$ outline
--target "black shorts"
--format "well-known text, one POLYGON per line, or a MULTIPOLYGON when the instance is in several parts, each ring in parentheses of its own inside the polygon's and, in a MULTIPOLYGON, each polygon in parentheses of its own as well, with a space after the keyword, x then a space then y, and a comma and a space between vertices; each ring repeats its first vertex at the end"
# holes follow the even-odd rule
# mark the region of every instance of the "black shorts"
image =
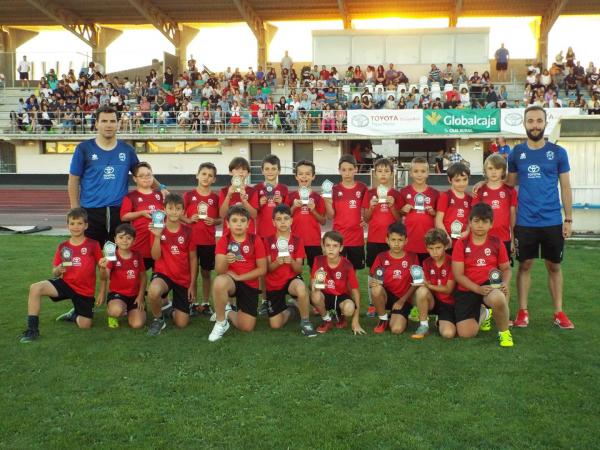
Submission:
POLYGON ((539 258, 541 249, 541 258, 549 261, 553 263, 560 263, 563 257, 564 241, 562 230, 562 225, 543 227, 528 227, 516 225, 514 229, 515 237, 515 247, 517 260, 521 262, 531 259, 539 258))
POLYGON ((383 243, 367 242, 366 247, 366 263, 367 267, 371 268, 373 264, 375 259, 379 253, 389 250, 389 247, 387 243, 383 243))
POLYGON ((165 298, 171 290, 173 292, 172 297, 172 304, 174 308, 186 314, 189 314, 190 308, 187 295, 189 290, 185 287, 176 283, 167 276, 163 274, 155 272, 151 277, 151 281, 155 279, 160 279, 164 281, 168 286, 168 290, 164 292, 162 297, 165 298))
POLYGON ((27 72, 19 72, 20 81, 21 80, 29 80, 29 73, 27 72))
POLYGON ((88 227, 85 233, 86 236, 99 242, 99 243, 102 248, 107 240, 114 241, 115 231, 116 227, 122 223, 120 219, 120 207, 116 206, 111 207, 91 208, 84 208, 88 215, 88 227))
POLYGON ((512 267, 514 266, 514 262, 513 257, 511 251, 511 241, 504 241, 504 245, 506 249, 507 253, 507 254, 509 257, 510 262, 510 266, 512 267))
POLYGON ((446 321, 456 324, 455 306, 440 301, 435 297, 434 303, 434 307, 430 312, 431 315, 438 315, 438 320, 442 321, 446 321))
POLYGON ((289 293, 289 288, 291 283, 295 280, 299 280, 304 281, 299 273, 298 275, 288 280, 286 284, 282 289, 276 290, 266 290, 266 299, 268 307, 268 316, 271 317, 275 316, 287 309, 287 305, 285 300, 287 295, 293 298, 296 298, 289 293))
POLYGON ((125 296, 118 293, 113 292, 109 292, 108 296, 107 297, 107 304, 111 302, 109 301, 115 300, 119 300, 125 303, 127 308, 127 312, 131 311, 132 310, 137 309, 137 305, 135 303, 136 297, 132 296, 125 296))
POLYGON ((454 294, 455 302, 455 315, 456 323, 466 320, 473 319, 479 323, 481 313, 481 305, 484 304, 482 295, 469 291, 462 291, 457 289, 454 294))
POLYGON ((257 317, 258 301, 259 289, 254 288, 241 281, 237 281, 232 279, 235 284, 235 292, 233 295, 236 299, 236 303, 238 310, 254 317, 257 317))
POLYGON ((385 289, 387 299, 386 304, 386 310, 391 311, 391 314, 398 314, 403 316, 407 319, 413 306, 408 300, 404 303, 401 309, 392 309, 394 304, 398 299, 392 292, 387 289, 385 289))
POLYGON ((503 70, 507 70, 508 64, 507 62, 497 62, 496 65, 496 70, 499 71, 503 70))
POLYGON ((154 270, 154 266, 155 262, 153 258, 143 258, 145 269, 146 271, 150 269, 154 270))
POLYGON ((428 254, 430 253, 416 253, 418 259, 419 265, 423 266, 422 265, 425 259, 426 259, 431 256, 428 254))
POLYGON ((54 287, 57 290, 58 296, 54 297, 50 297, 52 301, 56 302, 71 298, 76 314, 86 318, 93 319, 93 309, 95 301, 94 297, 83 296, 77 293, 61 278, 55 278, 48 280, 54 287))
POLYGON ((198 245, 196 248, 197 252, 198 262, 200 268, 206 271, 214 270, 215 264, 215 254, 216 245, 198 245))
POLYGON ((348 293, 336 296, 332 294, 323 293, 324 298, 325 302, 325 309, 328 311, 335 311, 335 315, 341 316, 340 304, 348 299, 354 303, 354 301, 348 293))
POLYGON ((322 248, 319 244, 319 246, 305 246, 306 260, 307 258, 308 268, 312 268, 314 260, 316 257, 322 255, 322 248))
POLYGON ((364 246, 344 246, 343 248, 342 255, 346 257, 352 264, 355 270, 359 270, 365 268, 365 250, 364 246))

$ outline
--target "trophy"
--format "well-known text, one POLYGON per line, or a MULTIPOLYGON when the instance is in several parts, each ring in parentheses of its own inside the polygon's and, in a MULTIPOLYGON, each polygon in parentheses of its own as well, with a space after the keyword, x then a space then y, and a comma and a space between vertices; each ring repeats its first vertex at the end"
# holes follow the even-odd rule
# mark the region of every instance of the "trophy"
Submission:
POLYGON ((384 267, 379 266, 379 267, 376 268, 374 272, 373 279, 374 279, 381 284, 383 284, 384 280, 384 267))
POLYGON ((502 272, 498 269, 494 269, 490 270, 489 275, 490 286, 495 289, 499 289, 501 287, 502 281, 502 272))
POLYGON ((160 229, 164 228, 164 221, 166 216, 165 212, 158 210, 154 210, 156 211, 153 211, 151 216, 152 224, 152 228, 155 228, 160 229))
POLYGON ((308 187, 304 186, 299 189, 299 195, 302 205, 307 205, 309 204, 310 194, 310 190, 308 187))
POLYGON ((422 267, 417 265, 413 265, 410 267, 410 271, 412 279, 413 280, 412 285, 416 286, 420 286, 424 284, 424 272, 422 267))
POLYGON ((240 193, 243 187, 244 183, 243 179, 241 176, 237 176, 237 175, 232 177, 232 185, 234 186, 235 190, 235 192, 240 193))
POLYGON ((425 211, 425 202, 426 198, 424 194, 422 193, 417 193, 414 197, 414 207, 415 211, 425 211))
POLYGON ((235 256, 236 260, 241 260, 243 259, 239 243, 233 241, 228 244, 228 246, 227 251, 235 256))
POLYGON ((289 247, 289 243, 287 239, 281 238, 282 239, 278 239, 276 244, 278 252, 278 258, 280 258, 289 257, 290 255, 289 247))
POLYGON ((104 256, 105 256, 107 261, 117 261, 116 248, 116 244, 110 241, 107 241, 104 246, 103 248, 104 256))
POLYGON ((313 285, 315 289, 324 289, 325 287, 326 272, 321 266, 315 273, 314 285, 313 285))
POLYGON ((205 202, 200 202, 198 205, 198 215, 200 220, 203 220, 208 218, 208 204, 204 203, 205 202))
POLYGON ((387 203, 388 189, 387 187, 383 185, 379 185, 377 189, 377 193, 378 201, 379 204, 383 204, 387 203))
POLYGON ((71 249, 67 247, 63 247, 61 251, 61 261, 62 261, 61 265, 64 267, 69 267, 73 266, 72 257, 72 251, 71 249))
POLYGON ((457 220, 456 220, 451 223, 451 238, 456 239, 460 238, 461 237, 462 229, 463 226, 461 222, 457 220))
POLYGON ((322 197, 331 199, 333 195, 332 192, 333 188, 333 184, 334 183, 327 179, 323 182, 322 187, 322 197))
POLYGON ((272 201, 275 195, 275 186, 269 183, 265 183, 265 189, 266 197, 268 201, 272 201))

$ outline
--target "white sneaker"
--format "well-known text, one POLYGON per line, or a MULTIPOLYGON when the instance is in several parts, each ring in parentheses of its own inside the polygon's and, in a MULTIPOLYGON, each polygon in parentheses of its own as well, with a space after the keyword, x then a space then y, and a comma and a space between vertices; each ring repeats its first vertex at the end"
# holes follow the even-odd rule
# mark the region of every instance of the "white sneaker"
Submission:
MULTIPOLYGON (((228 314, 229 312, 233 310, 233 309, 230 303, 227 303, 225 309, 225 317, 227 321, 228 314)), ((212 322, 216 322, 216 312, 214 312, 211 316, 209 320, 212 322)))
POLYGON ((225 333, 227 332, 230 327, 229 321, 225 320, 222 322, 216 322, 213 329, 208 338, 209 342, 214 342, 222 338, 225 333))

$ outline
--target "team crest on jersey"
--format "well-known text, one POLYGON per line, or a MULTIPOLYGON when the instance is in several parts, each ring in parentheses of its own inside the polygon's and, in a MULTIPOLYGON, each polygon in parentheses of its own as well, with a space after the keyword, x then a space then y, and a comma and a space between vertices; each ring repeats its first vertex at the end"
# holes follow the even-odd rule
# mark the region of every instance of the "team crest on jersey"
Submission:
POLYGON ((250 248, 249 247, 248 245, 244 245, 242 250, 243 250, 244 253, 249 253, 250 248))
POLYGON ((359 191, 356 192, 356 197, 359 198, 361 198, 362 193, 359 191))
POLYGON ((408 263, 407 261, 403 261, 402 264, 402 268, 406 268, 408 267, 408 263))
POLYGON ((521 153, 520 155, 520 159, 522 160, 526 159, 526 155, 525 153, 521 153))
POLYGON ((343 195, 341 191, 338 191, 338 197, 341 197, 343 195))
POLYGON ((180 254, 179 249, 180 248, 176 245, 172 245, 170 248, 173 255, 176 255, 180 254))
POLYGON ((554 158, 554 152, 552 151, 547 151, 546 154, 547 159, 549 160, 553 160, 554 158))
POLYGON ((289 252, 294 252, 294 246, 293 244, 289 244, 288 246, 289 252))
POLYGON ((504 199, 506 197, 506 193, 504 191, 500 191, 499 195, 500 197, 500 198, 504 199))
POLYGON ((126 156, 125 153, 121 153, 123 152, 119 153, 119 160, 123 162, 126 160, 126 156))
POLYGON ((212 206, 214 204, 214 200, 211 198, 209 199, 208 200, 208 204, 212 206))
POLYGON ((491 254, 491 250, 489 248, 485 248, 484 250, 484 254, 487 256, 490 256, 491 254))
POLYGON ((92 153, 91 160, 96 161, 98 160, 98 158, 97 154, 94 153, 93 155, 92 153))
POLYGON ((127 271, 127 279, 135 279, 135 271, 130 269, 130 270, 127 271))
POLYGON ((160 200, 161 196, 160 198, 160 194, 155 194, 155 198, 158 200, 160 200))
POLYGON ((276 249, 276 245, 274 244, 275 243, 271 244, 271 249, 274 250, 276 249))
POLYGON ((430 275, 435 275, 435 270, 433 269, 430 270, 430 275))
POLYGON ((340 280, 342 276, 341 271, 340 273, 339 271, 335 273, 335 278, 339 280, 339 278, 340 280))
POLYGON ((477 258, 476 265, 479 267, 484 267, 486 264, 486 260, 482 258, 478 259, 477 258))
POLYGON ((447 273, 445 269, 444 268, 441 272, 442 277, 445 277, 447 273))
POLYGON ((463 203, 464 203, 464 207, 467 208, 468 208, 469 204, 468 206, 468 201, 465 200, 463 203))
POLYGON ((87 248, 85 247, 84 246, 81 250, 81 254, 84 255, 88 254, 87 253, 87 248))
POLYGON ((183 244, 185 240, 183 236, 179 236, 177 239, 177 240, 179 244, 183 244))

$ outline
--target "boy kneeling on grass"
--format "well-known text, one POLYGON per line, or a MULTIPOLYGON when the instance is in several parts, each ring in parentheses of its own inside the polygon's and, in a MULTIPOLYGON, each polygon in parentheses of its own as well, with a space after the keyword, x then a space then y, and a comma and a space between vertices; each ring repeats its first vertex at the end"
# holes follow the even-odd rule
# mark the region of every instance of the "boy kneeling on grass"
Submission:
POLYGON ((513 340, 508 325, 509 310, 508 303, 509 286, 511 271, 507 250, 502 241, 496 237, 488 235, 493 223, 493 211, 489 204, 479 203, 472 208, 469 217, 470 232, 468 236, 455 242, 452 257, 452 266, 454 277, 458 285, 455 296, 456 331, 459 337, 468 338, 475 337, 480 329, 486 331, 491 329, 490 319, 492 314, 497 327, 500 347, 513 347, 513 340))

